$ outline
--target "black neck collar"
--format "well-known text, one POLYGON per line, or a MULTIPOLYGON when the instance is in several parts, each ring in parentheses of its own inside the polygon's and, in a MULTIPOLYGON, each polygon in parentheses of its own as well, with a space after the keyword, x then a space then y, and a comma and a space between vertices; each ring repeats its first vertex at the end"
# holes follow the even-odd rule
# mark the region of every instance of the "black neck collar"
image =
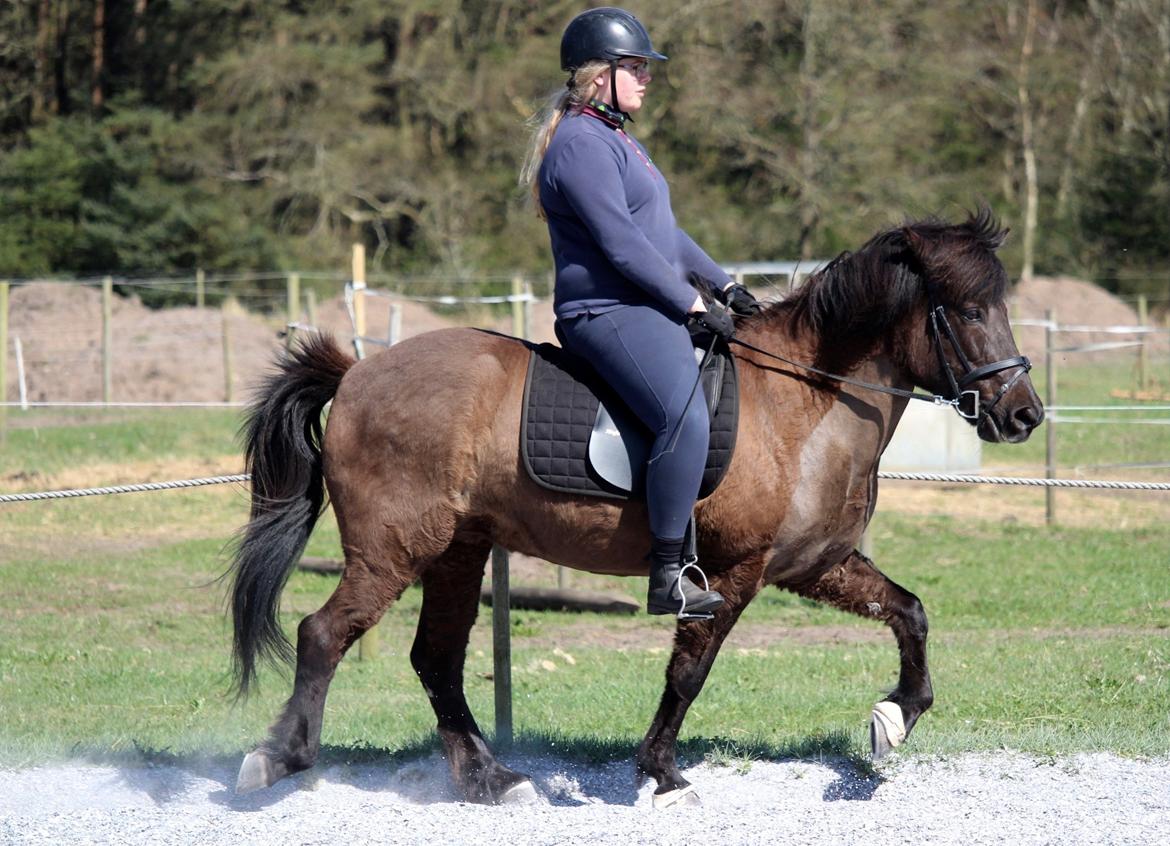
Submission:
POLYGON ((583 112, 599 119, 614 129, 624 129, 625 123, 633 120, 628 113, 614 108, 605 103, 592 98, 583 110, 583 112))

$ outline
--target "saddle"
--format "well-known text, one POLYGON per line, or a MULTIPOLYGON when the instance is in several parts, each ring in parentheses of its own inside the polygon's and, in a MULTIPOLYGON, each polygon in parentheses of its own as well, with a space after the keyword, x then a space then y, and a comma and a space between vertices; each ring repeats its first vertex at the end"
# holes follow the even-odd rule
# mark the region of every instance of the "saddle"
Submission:
MULTIPOLYGON (((532 346, 524 391, 521 427, 521 458, 526 471, 537 484, 554 491, 617 499, 643 498, 645 471, 652 440, 651 432, 605 384, 586 361, 551 343, 532 346)), ((707 401, 711 425, 709 448, 699 498, 709 496, 723 479, 735 447, 739 408, 738 377, 734 358, 724 344, 719 344, 701 372, 702 397, 697 393, 692 402, 707 401)), ((696 358, 701 361, 705 350, 696 347, 696 358)))

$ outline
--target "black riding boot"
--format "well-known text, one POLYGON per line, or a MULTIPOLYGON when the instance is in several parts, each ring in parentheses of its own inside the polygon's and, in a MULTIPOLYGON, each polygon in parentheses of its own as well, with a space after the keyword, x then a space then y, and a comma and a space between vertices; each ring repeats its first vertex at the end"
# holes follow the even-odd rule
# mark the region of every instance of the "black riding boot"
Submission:
POLYGON ((687 576, 698 569, 692 566, 684 574, 682 560, 683 540, 670 541, 654 537, 652 541, 650 557, 650 569, 647 611, 653 615, 673 614, 682 619, 710 619, 713 611, 723 604, 724 599, 717 591, 701 589, 687 576))

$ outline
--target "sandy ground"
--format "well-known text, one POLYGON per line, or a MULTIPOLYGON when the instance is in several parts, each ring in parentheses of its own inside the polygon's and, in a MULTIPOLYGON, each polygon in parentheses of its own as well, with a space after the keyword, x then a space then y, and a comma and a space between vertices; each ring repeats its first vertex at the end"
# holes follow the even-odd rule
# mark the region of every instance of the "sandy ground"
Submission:
POLYGON ((1170 760, 1136 761, 1100 754, 1040 760, 1006 752, 931 760, 889 760, 874 771, 842 759, 735 762, 733 766, 698 765, 683 771, 698 790, 701 805, 654 810, 651 785, 635 786, 630 762, 588 765, 546 756, 504 756, 504 761, 533 778, 539 796, 530 804, 486 807, 460 803, 437 756, 397 765, 324 766, 242 798, 233 794, 234 766, 228 762, 161 766, 49 766, 19 771, 0 771, 0 843, 45 846, 61 844, 340 844, 768 844, 1028 844, 1161 844, 1170 841, 1170 760))

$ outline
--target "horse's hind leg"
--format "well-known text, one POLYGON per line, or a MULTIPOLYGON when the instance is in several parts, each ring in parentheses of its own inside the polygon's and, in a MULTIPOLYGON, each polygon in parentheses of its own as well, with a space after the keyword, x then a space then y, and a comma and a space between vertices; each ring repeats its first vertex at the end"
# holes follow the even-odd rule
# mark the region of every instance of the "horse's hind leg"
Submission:
POLYGON ((886 699, 875 706, 871 721, 871 745, 874 759, 882 757, 907 737, 918 719, 933 703, 933 694, 927 665, 926 642, 928 628, 926 614, 918 598, 889 579, 876 568, 871 560, 856 550, 843 561, 811 584, 796 590, 801 595, 865 617, 884 621, 894 632, 900 652, 900 672, 897 686, 886 699))
POLYGON ((389 550, 380 550, 375 558, 347 549, 347 564, 337 588, 321 609, 303 619, 298 628, 294 689, 280 716, 270 729, 267 740, 245 758, 238 775, 237 794, 269 786, 285 776, 312 767, 319 752, 323 713, 327 691, 338 664, 349 647, 375 624, 412 581, 411 575, 388 568, 371 566, 373 561, 395 561, 389 550))
POLYGON ((490 540, 456 538, 443 555, 429 565, 422 575, 423 601, 415 641, 409 656, 437 716, 437 726, 456 787, 468 801, 487 803, 523 801, 535 797, 535 791, 528 777, 506 768, 497 761, 484 740, 467 704, 463 686, 464 663, 470 630, 476 618, 485 565, 491 548, 490 540))

